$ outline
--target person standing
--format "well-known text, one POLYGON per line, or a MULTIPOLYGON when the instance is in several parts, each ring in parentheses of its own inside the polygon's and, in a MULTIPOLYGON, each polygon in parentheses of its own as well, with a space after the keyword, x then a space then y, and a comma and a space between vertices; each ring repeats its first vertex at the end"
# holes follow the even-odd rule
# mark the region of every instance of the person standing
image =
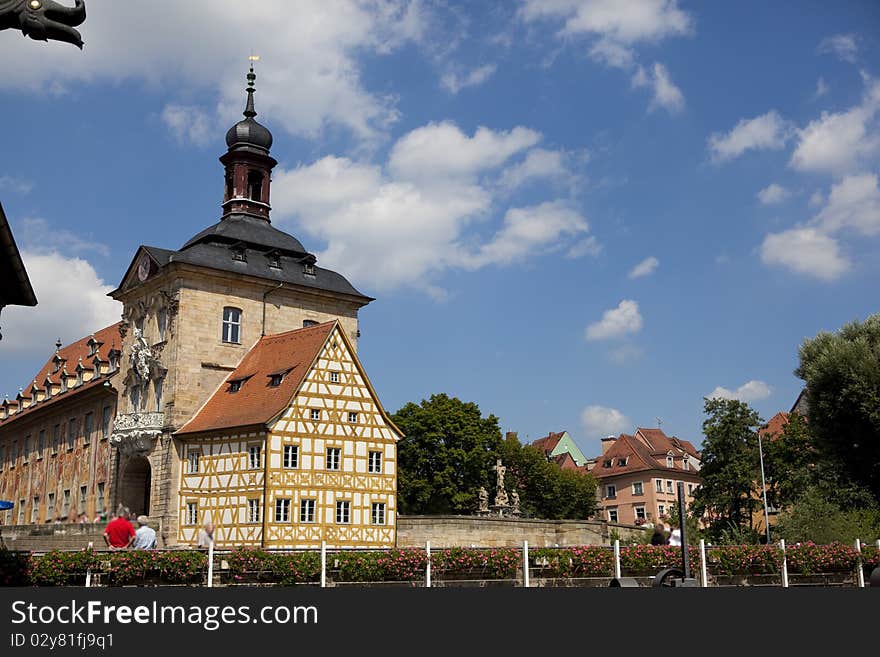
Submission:
POLYGON ((145 515, 140 515, 137 519, 139 527, 135 533, 135 538, 131 546, 134 549, 142 549, 151 550, 156 548, 157 542, 157 538, 155 530, 148 525, 148 517, 145 515))
POLYGON ((213 534, 214 528, 211 522, 206 522, 203 528, 199 531, 197 539, 197 548, 206 550, 213 544, 214 540, 213 534))
POLYGON ((120 506, 117 510, 116 517, 107 524, 103 536, 106 544, 112 550, 116 550, 128 548, 134 541, 136 533, 128 518, 130 512, 127 507, 120 506))
POLYGON ((682 546, 681 535, 681 531, 678 527, 672 530, 669 539, 669 545, 676 546, 682 546))
POLYGON ((650 541, 651 545, 667 545, 667 538, 665 532, 665 527, 662 522, 655 525, 653 534, 650 541))

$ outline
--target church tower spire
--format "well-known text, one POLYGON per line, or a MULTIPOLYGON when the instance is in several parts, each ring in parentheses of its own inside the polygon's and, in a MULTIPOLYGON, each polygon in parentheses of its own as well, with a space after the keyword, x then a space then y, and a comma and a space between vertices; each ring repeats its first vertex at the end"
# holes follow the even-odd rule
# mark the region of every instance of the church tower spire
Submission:
POLYGON ((277 162, 269 153, 273 140, 271 132, 255 120, 256 113, 254 100, 256 75, 252 63, 247 76, 247 101, 243 114, 245 118, 230 128, 226 136, 228 151, 219 159, 225 168, 225 190, 223 204, 223 219, 233 215, 250 215, 269 222, 271 172, 277 162))

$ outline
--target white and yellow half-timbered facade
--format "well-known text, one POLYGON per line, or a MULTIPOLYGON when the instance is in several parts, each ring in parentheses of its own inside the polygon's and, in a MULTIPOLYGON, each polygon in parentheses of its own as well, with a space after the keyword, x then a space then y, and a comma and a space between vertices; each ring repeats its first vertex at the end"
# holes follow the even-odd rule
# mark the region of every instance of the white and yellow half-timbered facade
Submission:
POLYGON ((395 545, 397 461, 396 444, 401 435, 383 409, 349 339, 337 320, 260 339, 192 420, 175 434, 181 445, 184 466, 180 476, 179 543, 194 544, 199 528, 206 522, 214 523, 216 547, 257 546, 272 548, 314 548, 324 542, 333 547, 391 547, 395 545))

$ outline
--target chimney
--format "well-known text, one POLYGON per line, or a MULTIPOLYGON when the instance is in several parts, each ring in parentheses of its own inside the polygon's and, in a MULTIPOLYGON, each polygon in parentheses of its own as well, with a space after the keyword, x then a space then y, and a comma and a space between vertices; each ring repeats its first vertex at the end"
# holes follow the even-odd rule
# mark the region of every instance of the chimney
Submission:
POLYGON ((604 456, 608 450, 612 447, 614 443, 617 439, 617 437, 613 435, 608 436, 601 439, 602 453, 604 456))

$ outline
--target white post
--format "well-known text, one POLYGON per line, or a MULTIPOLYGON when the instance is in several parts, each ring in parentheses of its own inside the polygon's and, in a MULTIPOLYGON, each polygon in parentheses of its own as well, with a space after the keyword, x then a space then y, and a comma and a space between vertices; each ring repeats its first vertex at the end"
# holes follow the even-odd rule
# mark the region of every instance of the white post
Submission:
POLYGON ((707 570, 706 556, 705 543, 704 539, 700 539, 699 543, 699 547, 701 564, 701 581, 704 588, 708 587, 707 570))
POLYGON ((620 579, 621 577, 620 549, 620 543, 619 539, 615 539, 614 544, 614 568, 615 578, 620 579))
POLYGON ((326 542, 322 540, 321 547, 321 588, 326 587, 326 542))
POLYGON ((209 542, 207 560, 208 558, 208 562, 207 579, 208 577, 207 586, 209 587, 213 587, 213 577, 214 555, 214 541, 210 540, 209 542))
POLYGON ((783 556, 782 567, 782 586, 786 589, 789 585, 788 578, 787 561, 785 547, 785 543, 784 539, 780 539, 780 547, 782 551, 783 556))
POLYGON ((524 539, 523 544, 523 584, 525 588, 530 588, 529 567, 529 558, 528 541, 524 539))
POLYGON ((857 565, 857 577, 858 585, 861 589, 865 587, 864 574, 864 570, 861 557, 861 543, 860 539, 856 539, 855 543, 855 547, 858 554, 857 565))
POLYGON ((880 539, 877 539, 876 544, 877 549, 880 550, 880 539))
POLYGON ((426 587, 431 589, 431 552, 430 541, 426 541, 426 553, 427 557, 426 564, 426 587))
MULTIPOLYGON (((91 570, 87 569, 85 581, 85 587, 89 588, 91 585, 91 570)), ((89 542, 88 545, 88 550, 92 550, 93 546, 93 542, 89 542)))

